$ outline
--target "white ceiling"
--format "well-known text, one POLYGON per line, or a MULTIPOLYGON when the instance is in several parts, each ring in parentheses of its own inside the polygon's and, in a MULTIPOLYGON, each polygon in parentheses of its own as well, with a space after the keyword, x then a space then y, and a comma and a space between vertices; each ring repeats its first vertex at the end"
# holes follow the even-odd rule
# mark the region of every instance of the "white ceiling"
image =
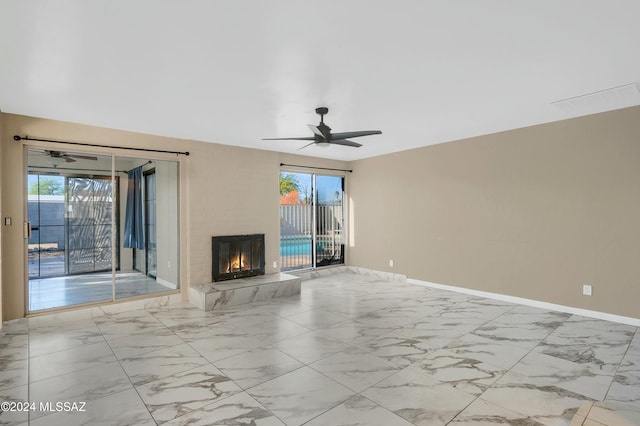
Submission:
MULTIPOLYGON (((346 160, 353 160, 463 138, 568 118, 585 112, 561 110, 551 102, 640 81, 640 57, 638 53, 640 2, 636 0, 461 0, 457 1, 397 0, 287 0, 0 0, 0 110, 7 112, 167 136, 346 160), (384 134, 356 139, 364 147, 310 147, 297 151, 305 142, 260 140, 266 137, 312 136, 306 125, 319 122, 314 110, 318 106, 330 107, 325 121, 336 131, 381 129, 384 134)), ((593 112, 613 107, 595 105, 593 112)))

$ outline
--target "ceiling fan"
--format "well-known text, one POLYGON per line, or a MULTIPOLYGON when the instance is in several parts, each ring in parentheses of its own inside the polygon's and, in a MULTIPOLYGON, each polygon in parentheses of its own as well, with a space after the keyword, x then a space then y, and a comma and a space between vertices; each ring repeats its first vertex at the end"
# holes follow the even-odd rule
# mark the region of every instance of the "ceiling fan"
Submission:
POLYGON ((298 149, 302 149, 313 144, 325 147, 333 144, 354 147, 359 147, 363 145, 346 139, 351 138, 380 134, 383 132, 378 130, 353 131, 349 132, 333 133, 331 132, 331 128, 325 124, 323 118, 328 112, 328 107, 319 107, 314 110, 321 117, 319 125, 308 125, 314 134, 314 136, 306 137, 278 138, 266 138, 262 140, 292 140, 313 141, 298 149))
POLYGON ((74 162, 78 159, 87 160, 97 160, 97 157, 93 156, 79 155, 73 154, 69 154, 59 151, 45 150, 46 155, 50 156, 53 159, 60 159, 67 163, 74 162))

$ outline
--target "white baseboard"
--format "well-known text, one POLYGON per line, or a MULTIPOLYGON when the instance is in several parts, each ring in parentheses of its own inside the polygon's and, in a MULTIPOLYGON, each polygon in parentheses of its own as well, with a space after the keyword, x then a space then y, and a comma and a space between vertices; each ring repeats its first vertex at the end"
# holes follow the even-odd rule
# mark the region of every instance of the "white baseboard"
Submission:
POLYGON ((410 278, 406 282, 413 284, 477 296, 518 304, 567 313, 630 325, 640 327, 640 319, 612 314, 603 312, 589 310, 551 303, 518 297, 488 292, 469 289, 465 288, 428 282, 410 278))
POLYGON ((175 284, 160 278, 156 278, 156 282, 168 288, 173 290, 177 289, 177 285, 175 284))

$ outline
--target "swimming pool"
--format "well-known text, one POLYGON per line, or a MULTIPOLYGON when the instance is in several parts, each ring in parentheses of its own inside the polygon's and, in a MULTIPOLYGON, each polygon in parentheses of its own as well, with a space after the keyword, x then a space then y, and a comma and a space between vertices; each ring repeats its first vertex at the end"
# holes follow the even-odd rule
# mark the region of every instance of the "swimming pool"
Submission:
POLYGON ((280 256, 283 257, 287 256, 306 255, 312 255, 312 239, 309 237, 301 237, 299 238, 289 238, 280 240, 280 256))

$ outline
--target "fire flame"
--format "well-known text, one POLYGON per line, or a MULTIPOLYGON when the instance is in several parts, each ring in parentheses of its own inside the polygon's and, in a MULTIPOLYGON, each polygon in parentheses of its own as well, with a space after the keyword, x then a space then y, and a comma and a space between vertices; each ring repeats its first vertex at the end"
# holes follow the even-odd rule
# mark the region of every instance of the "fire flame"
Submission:
POLYGON ((231 259, 229 266, 227 269, 226 273, 236 272, 239 271, 246 270, 250 269, 250 265, 248 265, 248 261, 247 256, 243 254, 242 256, 237 256, 231 259))

